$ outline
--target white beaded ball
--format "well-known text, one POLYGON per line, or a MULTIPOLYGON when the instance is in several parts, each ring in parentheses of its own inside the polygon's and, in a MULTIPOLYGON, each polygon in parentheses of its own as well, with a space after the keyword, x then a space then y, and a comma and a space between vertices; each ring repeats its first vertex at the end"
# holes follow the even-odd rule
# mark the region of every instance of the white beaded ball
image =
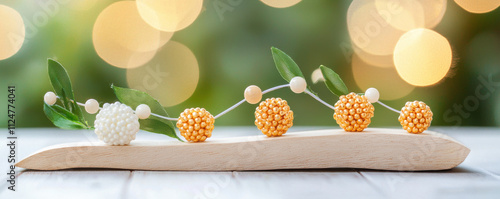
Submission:
POLYGON ((145 104, 140 104, 140 105, 136 107, 136 109, 135 113, 138 117, 140 119, 147 119, 151 114, 151 110, 149 106, 145 104))
POLYGON ((295 93, 301 93, 305 91, 307 86, 307 84, 304 78, 299 76, 296 76, 290 80, 290 86, 291 90, 295 93))
POLYGON ((379 91, 375 88, 369 88, 365 91, 365 95, 367 99, 370 103, 373 103, 378 102, 380 96, 379 91))
POLYGON ((44 102, 51 106, 55 104, 57 100, 57 97, 55 93, 51 92, 47 92, 44 96, 44 102))
POLYGON ((85 110, 90 114, 94 114, 98 112, 99 108, 99 103, 94 99, 90 99, 86 101, 85 106, 85 110))
POLYGON ((105 103, 101 111, 97 115, 94 125, 96 133, 99 139, 109 145, 126 145, 136 138, 136 134, 139 130, 140 126, 137 115, 135 115, 133 110, 129 106, 116 102, 112 104, 105 103))
POLYGON ((251 104, 255 104, 260 102, 262 98, 262 93, 261 89, 258 86, 252 85, 246 88, 244 92, 244 97, 247 102, 251 104))

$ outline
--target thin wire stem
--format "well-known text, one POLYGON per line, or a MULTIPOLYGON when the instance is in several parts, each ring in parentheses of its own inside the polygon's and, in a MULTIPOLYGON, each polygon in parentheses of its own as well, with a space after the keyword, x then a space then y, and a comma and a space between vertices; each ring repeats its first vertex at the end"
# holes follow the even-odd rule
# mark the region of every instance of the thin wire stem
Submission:
MULTIPOLYGON (((243 99, 234 105, 220 113, 213 118, 216 119, 222 116, 232 110, 236 108, 242 104, 247 100, 243 99)), ((263 91, 262 94, 265 94, 270 92, 276 90, 287 87, 289 87, 289 84, 283 84, 285 85, 281 85, 273 87, 263 91)))
MULTIPOLYGON (((76 102, 77 105, 82 106, 83 106, 84 108, 85 104, 78 102, 76 102)), ((99 106, 99 108, 100 108, 100 107, 99 106)))
POLYGON ((153 113, 150 114, 156 117, 172 121, 176 121, 179 119, 177 118, 172 118, 160 115, 153 113))
MULTIPOLYGON (((150 114, 156 117, 172 121, 177 121, 177 118, 173 118, 167 117, 153 113, 150 114)), ((85 104, 78 102, 75 103, 78 105, 84 107, 85 105, 85 104)), ((100 106, 99 109, 102 109, 100 106)), ((70 101, 74 102, 73 100, 70 101)), ((58 96, 57 98, 59 98, 58 96)), ((135 114, 135 111, 134 112, 135 114)))
MULTIPOLYGON (((77 105, 84 107, 85 107, 85 104, 78 102, 76 102, 77 105)), ((76 103, 75 102, 75 101, 70 99, 70 101, 74 103, 76 103)), ((99 107, 98 106, 99 110, 103 109, 100 107, 99 107)), ((59 96, 56 97, 59 98, 59 96)))
POLYGON ((333 110, 335 109, 334 106, 331 105, 320 99, 320 98, 309 91, 307 90, 304 91, 304 92, 309 95, 313 98, 315 99, 329 108, 333 110))
MULTIPOLYGON (((216 119, 233 110, 242 104, 247 100, 243 99, 237 103, 220 113, 215 116, 214 119, 216 119)), ((289 87, 289 84, 283 84, 285 85, 281 85, 273 87, 263 91, 262 94, 265 94, 270 92, 276 90, 287 87, 289 87)), ((179 119, 177 118, 172 118, 168 117, 153 113, 150 114, 156 117, 172 121, 176 121, 179 119)), ((78 102, 76 102, 77 104, 81 106, 85 106, 85 104, 78 102)), ((99 109, 102 109, 100 106, 99 109)), ((70 101, 74 102, 73 100, 70 101)), ((57 98, 59 98, 58 95, 57 98)))
POLYGON ((247 100, 244 99, 240 101, 229 108, 218 114, 219 115, 214 116, 214 119, 216 119, 222 116, 232 110, 236 108, 242 104, 247 100))
POLYGON ((289 84, 283 84, 285 85, 281 85, 273 87, 263 91, 262 94, 265 94, 270 92, 276 90, 287 87, 289 87, 289 84))
MULTIPOLYGON (((235 109, 246 101, 247 100, 243 99, 238 102, 232 106, 220 113, 215 116, 214 119, 216 119, 235 109)), ((329 108, 335 111, 335 107, 322 100, 322 99, 307 90, 303 91, 316 100, 329 108)), ((266 94, 268 93, 282 88, 289 87, 289 84, 283 84, 285 85, 281 85, 273 87, 263 91, 262 94, 266 94)), ((179 118, 174 118, 168 117, 153 113, 151 113, 151 115, 162 119, 173 121, 177 121, 178 119, 179 118)), ((398 113, 402 113, 401 112, 379 101, 377 102, 379 104, 394 112, 398 113)), ((78 102, 75 103, 80 106, 85 106, 85 104, 78 102)), ((70 100, 74 103, 76 101, 70 100)), ((103 109, 100 106, 99 109, 103 109)), ((59 98, 59 96, 56 97, 59 98)))
POLYGON ((379 101, 376 103, 378 103, 383 106, 390 110, 399 114, 401 113, 401 112, 383 103, 379 101))

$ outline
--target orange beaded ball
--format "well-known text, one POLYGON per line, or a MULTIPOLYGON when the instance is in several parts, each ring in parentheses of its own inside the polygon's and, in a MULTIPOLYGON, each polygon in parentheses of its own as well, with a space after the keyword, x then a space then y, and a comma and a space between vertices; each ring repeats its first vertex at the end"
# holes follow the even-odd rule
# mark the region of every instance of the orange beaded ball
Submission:
POLYGON ((426 130, 430 127, 432 120, 433 113, 430 109, 430 107, 423 102, 419 101, 415 101, 411 102, 407 102, 401 110, 400 115, 398 119, 400 122, 404 130, 408 131, 410 133, 419 134, 426 130))
POLYGON ((335 106, 335 112, 333 117, 339 125, 341 127, 346 131, 351 132, 360 132, 364 130, 371 123, 371 119, 374 115, 374 108, 372 104, 367 100, 366 96, 361 96, 352 92, 347 95, 342 95, 336 103, 335 106))
POLYGON ((293 112, 287 103, 287 101, 280 98, 269 98, 260 103, 255 112, 255 124, 261 132, 269 137, 281 136, 286 133, 289 128, 293 126, 293 112))
POLYGON ((189 142, 204 142, 207 138, 211 137, 214 127, 214 123, 215 119, 210 113, 203 108, 192 108, 190 109, 185 109, 185 111, 181 113, 176 125, 180 131, 181 135, 189 142))

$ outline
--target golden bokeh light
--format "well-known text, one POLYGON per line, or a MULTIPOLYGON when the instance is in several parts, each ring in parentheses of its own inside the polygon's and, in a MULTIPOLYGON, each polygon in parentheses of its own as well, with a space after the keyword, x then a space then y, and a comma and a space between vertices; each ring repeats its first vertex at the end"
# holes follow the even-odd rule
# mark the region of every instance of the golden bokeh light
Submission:
POLYGON ((277 8, 283 8, 290 7, 300 2, 302 0, 260 0, 260 1, 269 6, 277 8))
POLYGON ((375 0, 375 4, 377 11, 380 16, 384 17, 385 21, 391 26, 400 30, 407 31, 415 28, 424 27, 425 22, 424 21, 424 9, 420 1, 416 0, 375 0))
POLYGON ((86 11, 94 7, 96 4, 98 0, 74 0, 70 2, 70 7, 75 10, 84 11, 86 11))
POLYGON ((144 52, 138 51, 132 51, 128 49, 118 45, 110 40, 103 39, 101 40, 97 40, 97 42, 94 42, 94 46, 97 53, 101 58, 109 64, 121 68, 134 68, 143 65, 152 59, 155 55, 157 51, 148 51, 144 52))
POLYGON ((12 56, 18 52, 22 46, 24 42, 25 38, 25 28, 23 20, 20 14, 15 10, 9 7, 4 5, 0 5, 0 60, 6 59, 12 56))
POLYGON ((435 31, 421 28, 409 31, 400 38, 394 50, 394 63, 398 73, 402 79, 411 84, 417 86, 427 86, 435 84, 445 77, 451 67, 452 59, 452 52, 451 47, 447 39, 435 31))
POLYGON ((385 100, 394 100, 399 99, 408 95, 414 90, 414 86, 410 85, 400 78, 397 72, 394 67, 383 68, 379 67, 373 66, 365 62, 356 55, 352 55, 352 70, 355 81, 357 85, 363 92, 368 88, 373 87, 379 90, 380 94, 380 99, 385 100))
POLYGON ((386 55, 374 55, 366 52, 360 49, 353 44, 352 46, 353 48, 354 53, 361 59, 365 62, 369 64, 374 66, 386 68, 390 67, 394 67, 393 60, 393 56, 392 54, 386 55))
POLYGON ((102 21, 103 25, 109 25, 107 29, 103 29, 104 34, 110 34, 114 35, 114 40, 121 45, 131 50, 138 51, 147 51, 156 50, 167 42, 172 37, 173 33, 171 32, 161 32, 151 27, 143 21, 139 14, 135 5, 132 1, 124 1, 113 4, 102 12, 99 17, 102 21))
POLYGON ((500 6, 500 0, 455 0, 456 3, 465 10, 469 12, 474 13, 480 14, 481 13, 486 13, 494 10, 500 6))
POLYGON ((199 79, 199 68, 197 60, 195 56, 189 48, 182 44, 174 41, 170 41, 158 51, 156 56, 149 62, 143 66, 136 68, 127 70, 127 80, 129 87, 146 92, 159 101, 164 106, 174 106, 188 99, 194 92, 197 86, 199 79))
POLYGON ((407 31, 417 28, 432 28, 436 26, 442 19, 446 10, 447 5, 446 0, 375 0, 375 5, 379 14, 386 19, 387 23, 392 26, 400 30, 407 31))
POLYGON ((155 54, 157 49, 163 45, 172 37, 172 33, 168 32, 162 32, 153 28, 143 21, 138 12, 135 2, 131 1, 121 1, 112 4, 103 10, 99 15, 94 25, 93 32, 93 42, 95 50, 102 59, 114 66, 122 68, 132 68, 140 66, 152 59, 155 54))
POLYGON ((143 20, 147 22, 151 26, 157 29, 162 31, 173 32, 181 30, 187 27, 193 23, 201 12, 203 4, 203 0, 136 0, 136 5, 143 20))
POLYGON ((377 10, 374 0, 367 1, 363 0, 353 0, 348 9, 347 14, 347 23, 349 35, 353 44, 360 49, 368 53, 375 55, 388 55, 392 54, 399 37, 405 32, 388 24, 387 21, 393 20, 402 11, 389 6, 390 9, 384 10, 384 12, 377 10))
POLYGON ((443 18, 447 8, 447 0, 418 0, 420 1, 423 8, 425 20, 425 28, 433 28, 439 24, 443 18))

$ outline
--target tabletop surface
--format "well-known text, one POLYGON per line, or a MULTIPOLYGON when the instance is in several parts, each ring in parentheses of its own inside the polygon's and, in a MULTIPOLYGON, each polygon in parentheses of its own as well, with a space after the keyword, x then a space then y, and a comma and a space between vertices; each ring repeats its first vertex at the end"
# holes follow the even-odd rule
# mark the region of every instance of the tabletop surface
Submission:
MULTIPOLYGON (((442 128, 436 127, 431 130, 449 135, 471 149, 470 154, 462 164, 450 170, 442 171, 408 172, 397 172, 355 169, 278 170, 274 171, 244 171, 210 172, 109 170, 101 169, 79 169, 56 171, 33 171, 16 168, 16 191, 9 190, 7 181, 9 169, 7 159, 10 151, 6 145, 2 146, 1 155, 2 180, 0 184, 0 198, 104 198, 108 199, 121 198, 316 198, 474 198, 500 198, 500 128, 452 127, 442 128)), ((52 128, 38 128, 36 129, 17 129, 16 156, 17 161, 47 146, 70 142, 94 142, 98 141, 93 131, 71 131, 52 128)), ((261 133, 254 127, 217 127, 213 134, 215 138, 220 137, 254 135, 261 133)), ((140 131, 136 140, 170 140, 166 136, 140 131)), ((332 128, 330 127, 294 127, 289 131, 314 130, 332 128)), ((3 143, 8 143, 7 137, 2 137, 3 143)))

